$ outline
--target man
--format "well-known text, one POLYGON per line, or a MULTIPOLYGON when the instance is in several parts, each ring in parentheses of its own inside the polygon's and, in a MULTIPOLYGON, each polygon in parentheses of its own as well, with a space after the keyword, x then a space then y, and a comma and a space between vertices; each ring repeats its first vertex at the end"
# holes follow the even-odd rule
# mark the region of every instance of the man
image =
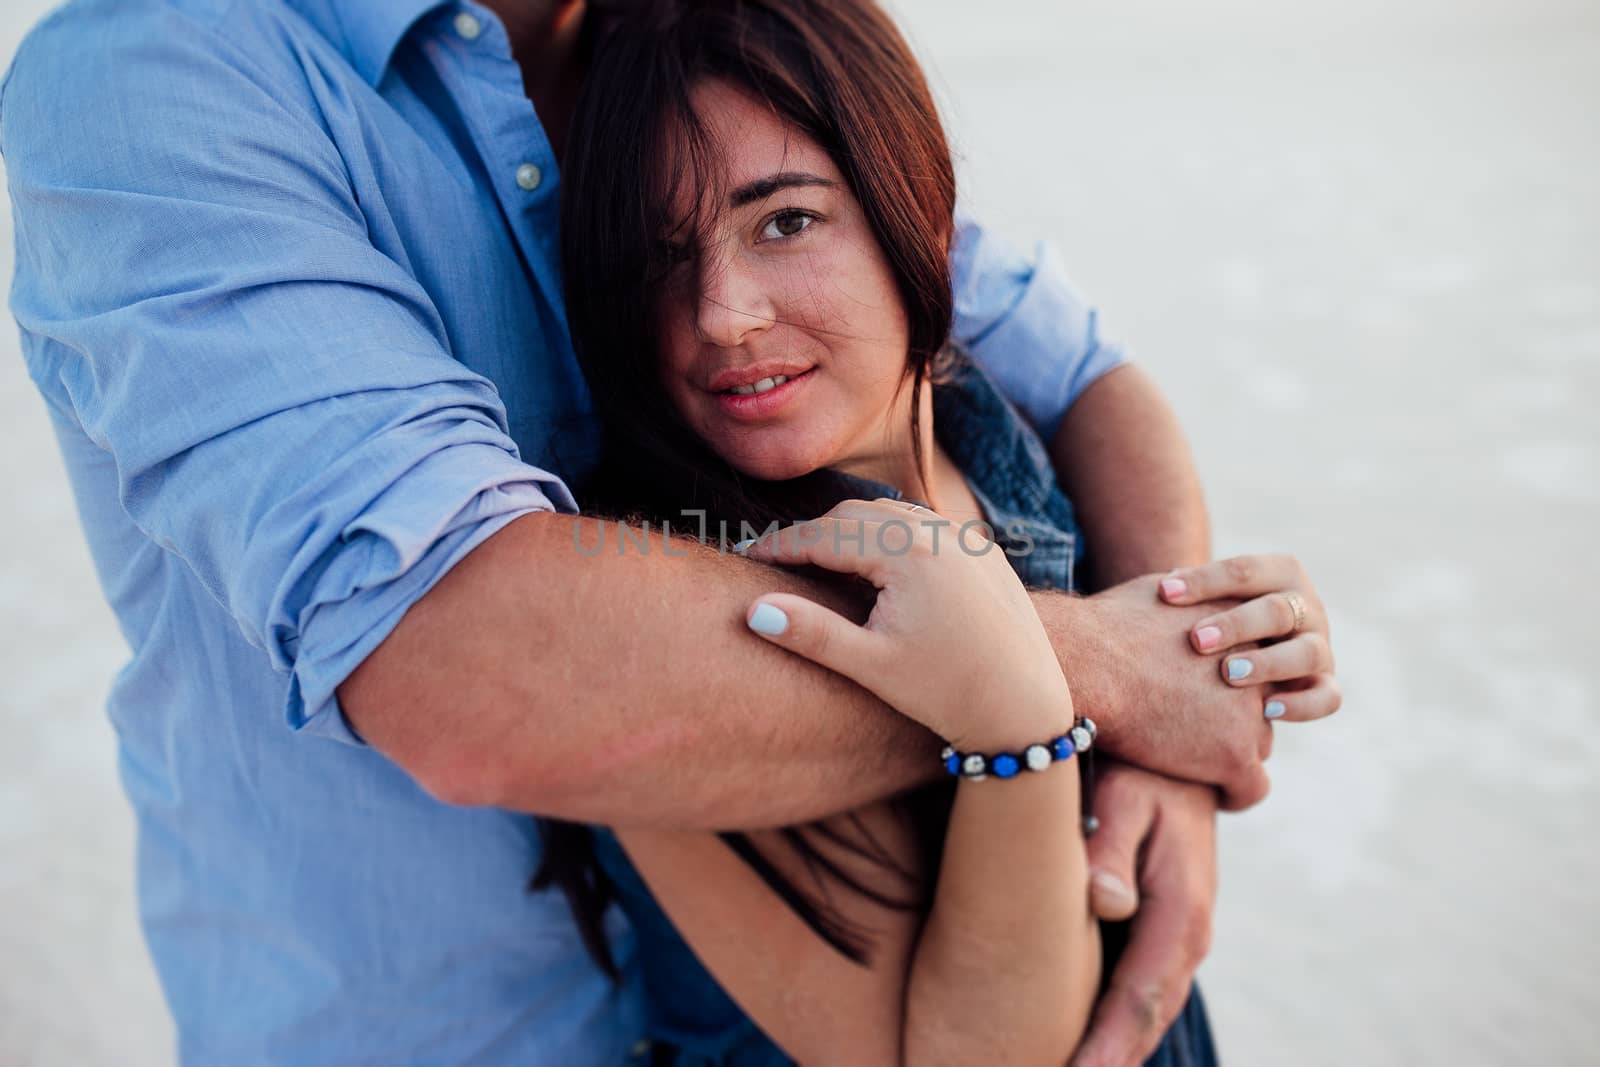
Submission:
MULTIPOLYGON (((559 896, 524 892, 538 855, 531 812, 585 821, 727 828, 789 824, 855 806, 937 774, 936 741, 844 681, 744 635, 741 610, 755 593, 805 582, 712 553, 582 556, 569 486, 591 469, 597 433, 565 333, 555 238, 559 152, 586 53, 583 4, 534 0, 83 0, 47 19, 22 46, 0 92, 0 149, 6 157, 19 246, 13 300, 29 370, 48 404, 101 581, 133 651, 108 702, 139 830, 140 914, 188 1063, 612 1064, 637 1033, 637 987, 612 988, 588 961, 559 896)), ((1051 442, 1107 585, 1208 557, 1205 513, 1181 436, 1154 387, 1096 338, 1094 318, 1045 260, 1030 267, 967 226, 956 252, 962 336, 1051 442)), ((1269 734, 1258 691, 1220 684, 1216 664, 1165 639, 1209 609, 1160 605, 1151 577, 1088 599, 1039 597, 1079 705, 1101 720, 1103 746, 1130 761, 1223 786, 1236 807, 1261 798, 1269 734)), ((1126 766, 1108 775, 1097 805, 1107 825, 1094 840, 1102 914, 1131 912, 1134 853, 1149 850, 1135 935, 1083 1057, 1122 1063, 1153 1047, 1204 951, 1211 898, 1213 791, 1126 766)), ((627 932, 614 915, 619 961, 628 960, 627 932)))

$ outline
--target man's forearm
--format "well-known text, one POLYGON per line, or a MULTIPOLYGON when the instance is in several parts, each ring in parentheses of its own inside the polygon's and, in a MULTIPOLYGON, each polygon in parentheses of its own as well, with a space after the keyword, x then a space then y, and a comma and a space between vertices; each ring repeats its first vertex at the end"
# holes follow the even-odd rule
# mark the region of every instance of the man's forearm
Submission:
POLYGON ((1204 562, 1210 558, 1210 532, 1204 498, 1192 455, 1175 415, 1153 380, 1138 366, 1124 365, 1106 373, 1086 389, 1066 414, 1050 447, 1061 484, 1072 501, 1085 539, 1091 573, 1082 577, 1089 588, 1103 588, 1140 575, 1204 562))
POLYGON ((794 590, 852 612, 838 585, 828 586, 677 538, 668 557, 660 531, 651 531, 648 553, 631 543, 619 553, 616 523, 606 522, 602 551, 593 554, 602 520, 537 513, 515 520, 463 559, 426 595, 338 690, 341 705, 360 734, 443 799, 605 824, 744 829, 797 823, 857 807, 933 778, 938 772, 938 738, 845 679, 749 634, 743 619, 748 604, 764 591, 794 590))
MULTIPOLYGON (((1084 539, 1090 572, 1076 576, 1080 589, 1103 589, 1139 576, 1210 559, 1209 522, 1197 471, 1177 418, 1151 377, 1130 363, 1107 372, 1087 388, 1067 412, 1049 448, 1060 482, 1071 500, 1084 539)), ((1116 606, 1076 600, 1061 594, 1036 593, 1035 606, 1058 653, 1077 702, 1108 727, 1105 743, 1114 748, 1123 732, 1123 715, 1140 713, 1145 691, 1139 647, 1131 647, 1116 606)))

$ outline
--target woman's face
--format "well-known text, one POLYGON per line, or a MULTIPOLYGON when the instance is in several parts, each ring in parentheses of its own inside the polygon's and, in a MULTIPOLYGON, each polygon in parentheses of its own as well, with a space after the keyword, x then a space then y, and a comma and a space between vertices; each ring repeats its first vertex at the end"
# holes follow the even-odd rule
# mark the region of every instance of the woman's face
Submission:
MULTIPOLYGON (((827 466, 883 481, 909 447, 908 324, 895 279, 857 200, 827 152, 743 92, 720 80, 697 85, 691 100, 713 143, 717 180, 702 183, 719 191, 721 203, 701 203, 702 231, 664 235, 682 254, 659 298, 660 371, 668 395, 692 429, 735 468, 750 476, 781 481, 827 466)), ((673 204, 675 218, 687 218, 694 204, 673 204)))

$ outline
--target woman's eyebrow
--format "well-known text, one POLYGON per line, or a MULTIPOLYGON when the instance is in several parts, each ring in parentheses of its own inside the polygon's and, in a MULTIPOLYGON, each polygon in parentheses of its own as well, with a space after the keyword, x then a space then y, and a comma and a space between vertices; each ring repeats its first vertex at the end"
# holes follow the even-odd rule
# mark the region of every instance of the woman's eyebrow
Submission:
POLYGON ((764 199, 780 189, 801 186, 835 187, 837 183, 829 179, 806 172, 782 172, 748 182, 734 189, 730 196, 730 205, 736 208, 764 199))

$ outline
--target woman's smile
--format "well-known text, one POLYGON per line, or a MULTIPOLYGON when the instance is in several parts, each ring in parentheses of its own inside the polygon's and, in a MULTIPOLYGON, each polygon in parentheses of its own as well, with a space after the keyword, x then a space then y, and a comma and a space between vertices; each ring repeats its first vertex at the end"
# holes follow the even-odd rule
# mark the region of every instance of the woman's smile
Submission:
POLYGON ((816 377, 816 367, 793 374, 780 374, 763 377, 753 382, 718 391, 716 395, 720 409, 728 417, 737 420, 755 422, 771 418, 781 413, 804 392, 807 385, 816 377))

